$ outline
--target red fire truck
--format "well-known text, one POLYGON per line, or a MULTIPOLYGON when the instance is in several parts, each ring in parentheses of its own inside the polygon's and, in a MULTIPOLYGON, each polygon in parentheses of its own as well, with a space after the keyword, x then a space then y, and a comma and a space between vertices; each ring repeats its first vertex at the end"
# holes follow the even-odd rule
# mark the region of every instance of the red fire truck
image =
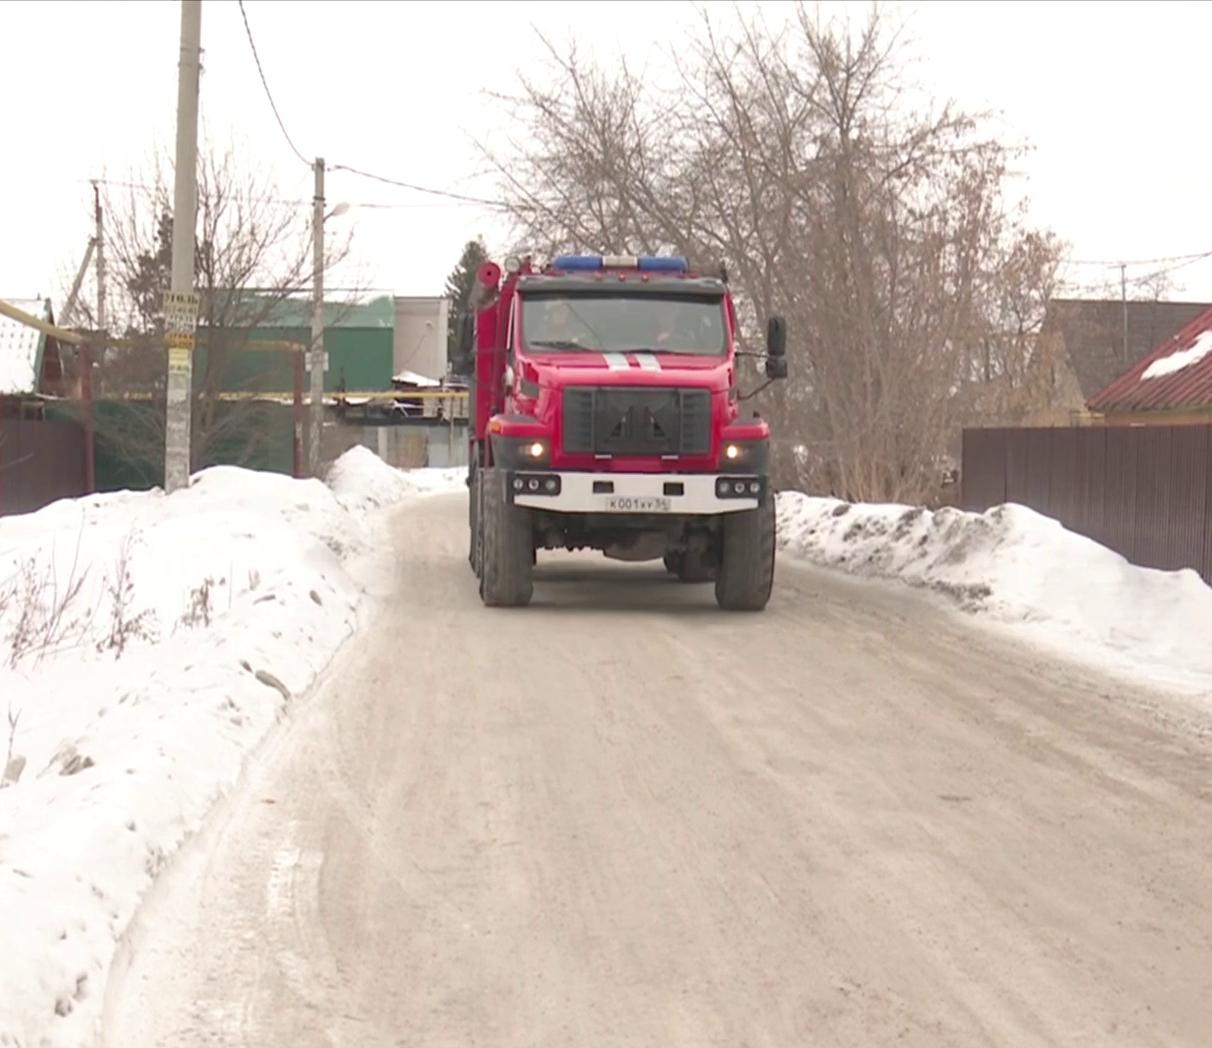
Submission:
MULTIPOLYGON (((530 603, 537 549, 594 549, 624 561, 663 560, 667 570, 686 582, 714 582, 717 603, 726 610, 762 610, 772 591, 775 547, 775 508, 768 473, 770 427, 756 413, 742 418, 737 370, 737 315, 722 266, 718 275, 696 274, 683 258, 575 255, 557 257, 539 270, 520 258, 481 266, 473 295, 474 351, 469 467, 470 562, 487 606, 516 606, 530 603)), ((785 322, 772 316, 768 327, 764 371, 770 381, 787 377, 785 322)))

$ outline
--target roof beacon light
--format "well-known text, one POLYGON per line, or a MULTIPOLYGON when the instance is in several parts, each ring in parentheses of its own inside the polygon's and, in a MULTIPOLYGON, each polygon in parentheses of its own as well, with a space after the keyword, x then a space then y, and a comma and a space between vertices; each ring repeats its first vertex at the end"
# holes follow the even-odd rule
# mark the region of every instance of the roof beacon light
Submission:
POLYGON ((611 268, 616 269, 637 269, 643 272, 687 273, 689 267, 686 258, 678 256, 638 256, 562 255, 553 259, 551 268, 567 271, 585 271, 611 268))
POLYGON ((688 269, 688 264, 685 257, 673 256, 665 257, 642 257, 638 259, 638 268, 642 271, 673 272, 685 273, 688 269))
POLYGON ((603 261, 602 256, 596 255, 590 256, 564 255, 555 257, 552 262, 552 267, 561 270, 597 270, 602 268, 603 261))

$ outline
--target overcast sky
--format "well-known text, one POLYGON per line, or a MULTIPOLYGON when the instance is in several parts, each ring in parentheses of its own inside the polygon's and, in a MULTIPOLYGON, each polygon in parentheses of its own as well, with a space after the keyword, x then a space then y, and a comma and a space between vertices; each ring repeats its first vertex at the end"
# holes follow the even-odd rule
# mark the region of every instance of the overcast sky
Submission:
MULTIPOLYGON (((1073 260, 1135 261, 1212 251, 1212 210, 1207 207, 1212 141, 1206 132, 1212 4, 918 2, 885 5, 891 20, 903 25, 916 76, 925 90, 969 109, 995 109, 1005 136, 1034 146, 1022 169, 1035 218, 1069 242, 1073 260)), ((489 137, 502 125, 502 109, 486 93, 511 91, 516 71, 542 72, 545 57, 536 29, 560 43, 574 38, 582 55, 660 70, 698 23, 697 6, 689 2, 371 3, 245 1, 264 68, 287 129, 303 154, 434 187, 491 197, 495 186, 471 139, 489 137)), ((145 175, 157 150, 172 153, 180 6, 175 2, 30 3, 0 0, 0 97, 5 129, 0 175, 0 296, 51 295, 57 306, 91 234, 91 178, 127 179, 145 175)), ((492 212, 338 173, 329 174, 327 199, 352 208, 332 222, 353 231, 355 267, 345 277, 401 294, 438 294, 466 239, 481 233, 495 252, 505 248, 505 230, 492 212)), ((274 177, 285 199, 308 200, 312 172, 291 152, 266 102, 235 0, 204 0, 203 10, 202 136, 274 177)), ((1176 270, 1173 297, 1212 301, 1212 259, 1176 270)), ((1082 284, 1118 279, 1119 268, 1081 265, 1067 271, 1082 284)), ((787 16, 787 4, 740 4, 773 20, 787 16)), ((1166 267, 1142 261, 1129 267, 1130 278, 1166 267)), ((867 5, 826 4, 861 20, 867 5)), ((734 5, 710 3, 712 16, 727 21, 734 5)))

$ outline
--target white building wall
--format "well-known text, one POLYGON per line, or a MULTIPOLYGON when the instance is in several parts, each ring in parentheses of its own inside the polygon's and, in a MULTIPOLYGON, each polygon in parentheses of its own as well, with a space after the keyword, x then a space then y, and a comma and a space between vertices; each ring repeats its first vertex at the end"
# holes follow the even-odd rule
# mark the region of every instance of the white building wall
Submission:
POLYGON ((444 297, 395 297, 395 313, 393 361, 395 375, 405 370, 415 372, 428 378, 442 380, 447 374, 447 336, 449 320, 449 300, 444 297))

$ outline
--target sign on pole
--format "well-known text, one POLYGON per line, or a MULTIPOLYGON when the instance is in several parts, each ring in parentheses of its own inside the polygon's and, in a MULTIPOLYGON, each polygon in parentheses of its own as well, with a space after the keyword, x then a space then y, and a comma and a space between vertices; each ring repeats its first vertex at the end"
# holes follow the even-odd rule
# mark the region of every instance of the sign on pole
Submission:
POLYGON ((164 295, 163 302, 165 317, 167 345, 170 350, 178 349, 192 351, 195 343, 200 297, 196 291, 180 292, 166 291, 164 295))
POLYGON ((170 492, 187 486, 190 466, 190 402, 192 379, 192 355, 195 346, 199 304, 199 296, 195 291, 177 292, 167 291, 163 300, 168 358, 166 421, 166 490, 170 492))

